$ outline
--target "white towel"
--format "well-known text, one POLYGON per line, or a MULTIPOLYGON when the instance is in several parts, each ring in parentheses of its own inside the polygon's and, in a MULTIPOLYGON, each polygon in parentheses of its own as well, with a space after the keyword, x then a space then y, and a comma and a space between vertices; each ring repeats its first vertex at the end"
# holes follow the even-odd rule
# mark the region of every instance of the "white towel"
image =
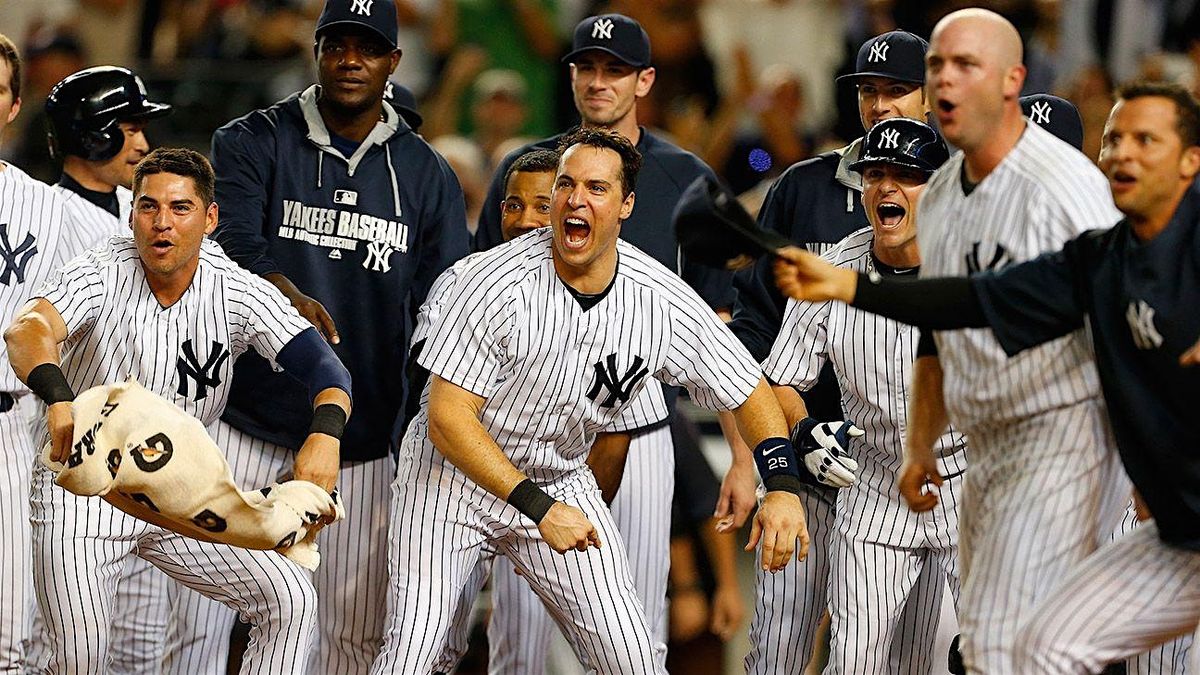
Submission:
POLYGON ((346 517, 339 498, 311 482, 294 480, 247 492, 238 491, 223 453, 208 435, 200 421, 132 380, 122 383, 96 386, 80 394, 73 403, 74 427, 73 447, 65 465, 49 461, 50 443, 43 450, 42 463, 57 473, 56 484, 80 496, 101 496, 121 510, 139 518, 193 538, 258 550, 275 550, 307 569, 315 570, 321 560, 314 537, 323 525, 346 517))

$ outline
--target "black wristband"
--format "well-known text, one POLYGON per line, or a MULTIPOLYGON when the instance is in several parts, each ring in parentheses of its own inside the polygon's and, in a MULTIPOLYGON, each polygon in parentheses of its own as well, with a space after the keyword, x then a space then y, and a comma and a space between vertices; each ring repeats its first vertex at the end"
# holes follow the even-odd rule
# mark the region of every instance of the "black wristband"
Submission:
POLYGON ((773 491, 782 491, 800 495, 803 484, 800 478, 788 475, 774 475, 764 479, 764 486, 768 492, 773 491))
POLYGON ((527 478, 516 486, 510 493, 506 501, 535 523, 539 524, 553 504, 555 500, 534 483, 531 479, 527 478))
POLYGON ((327 403, 317 406, 314 411, 309 433, 322 433, 341 440, 347 420, 346 412, 336 404, 327 403))
POLYGON ((30 390, 49 406, 61 402, 69 402, 74 400, 75 394, 68 383, 62 370, 57 364, 49 363, 44 363, 31 370, 26 379, 30 390))

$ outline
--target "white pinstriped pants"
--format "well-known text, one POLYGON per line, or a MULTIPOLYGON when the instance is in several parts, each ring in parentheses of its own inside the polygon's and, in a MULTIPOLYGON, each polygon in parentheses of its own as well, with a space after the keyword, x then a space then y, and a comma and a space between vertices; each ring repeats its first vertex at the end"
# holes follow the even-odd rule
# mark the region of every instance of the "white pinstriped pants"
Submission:
MULTIPOLYGON (((308 671, 314 675, 352 675, 366 673, 377 655, 383 630, 386 572, 387 495, 395 468, 391 457, 365 462, 343 463, 337 486, 347 511, 347 519, 322 530, 317 539, 323 562, 313 576, 318 598, 318 633, 308 671)), ((173 594, 175 628, 164 672, 174 675, 224 675, 228 657, 229 637, 236 615, 227 608, 180 587, 173 594)), ((269 484, 291 472, 295 451, 251 437, 219 420, 209 430, 218 446, 224 450, 236 483, 244 489, 255 489, 269 484)))
POLYGON ((110 629, 113 619, 116 589, 128 561, 134 554, 148 560, 172 578, 239 611, 252 624, 251 636, 241 673, 279 674, 305 673, 305 657, 315 635, 316 595, 305 571, 275 552, 250 550, 191 539, 129 516, 98 498, 81 498, 53 484, 53 473, 40 467, 35 469, 32 505, 32 520, 35 586, 50 638, 51 657, 50 674, 97 675, 109 672, 112 645, 110 629))
POLYGON ((1114 529, 1130 494, 1129 482, 1120 465, 1102 403, 1089 401, 1003 426, 968 430, 972 453, 960 516, 960 566, 963 583, 959 612, 963 657, 969 673, 1014 673, 1013 653, 1018 630, 1028 621, 1039 602, 1060 587, 1066 578, 1114 529))
POLYGON ((1200 552, 1169 547, 1158 538, 1158 527, 1149 520, 1131 533, 1101 548, 1075 569, 1054 592, 1047 595, 1017 638, 1016 672, 1035 674, 1099 673, 1107 663, 1121 660, 1182 635, 1195 633, 1200 615, 1200 552))
MULTIPOLYGON (((674 453, 670 425, 632 437, 622 484, 613 501, 611 512, 629 557, 630 572, 655 640, 656 664, 665 670, 667 621, 666 589, 669 567, 671 510, 674 487, 674 453)), ((501 556, 495 562, 493 572, 492 615, 488 625, 489 671, 492 675, 539 675, 545 672, 553 627, 552 619, 527 582, 516 574, 511 561, 501 556)))
POLYGON ((20 673, 31 631, 31 617, 35 604, 33 592, 30 515, 30 491, 33 465, 36 452, 25 417, 24 406, 19 399, 12 409, 0 414, 0 437, 3 465, 0 469, 0 673, 20 673))
POLYGON ((589 673, 641 675, 666 671, 656 664, 656 649, 630 576, 625 550, 612 518, 586 466, 558 486, 544 486, 555 498, 582 509, 597 530, 603 548, 559 555, 546 545, 535 526, 501 501, 485 494, 458 472, 403 458, 392 489, 393 499, 389 552, 388 621, 383 648, 371 674, 426 674, 447 669, 448 642, 474 598, 473 576, 481 559, 495 551, 510 558, 537 592, 589 673))

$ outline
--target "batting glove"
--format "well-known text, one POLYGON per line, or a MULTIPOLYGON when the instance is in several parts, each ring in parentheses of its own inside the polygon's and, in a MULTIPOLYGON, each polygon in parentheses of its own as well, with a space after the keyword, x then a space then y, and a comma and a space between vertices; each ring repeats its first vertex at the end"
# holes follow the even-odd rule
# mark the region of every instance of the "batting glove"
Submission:
POLYGON ((826 487, 843 488, 853 485, 857 477, 858 463, 849 456, 847 450, 850 444, 850 439, 863 436, 865 432, 850 421, 821 423, 809 417, 798 422, 791 432, 791 439, 808 472, 807 476, 802 472, 801 479, 812 484, 826 487))

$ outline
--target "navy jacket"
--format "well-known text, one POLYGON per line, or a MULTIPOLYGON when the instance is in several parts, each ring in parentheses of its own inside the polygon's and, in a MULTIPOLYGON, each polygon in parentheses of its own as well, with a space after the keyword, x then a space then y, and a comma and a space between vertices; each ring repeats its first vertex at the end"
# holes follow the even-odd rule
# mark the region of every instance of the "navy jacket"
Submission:
MULTIPOLYGON (((403 403, 407 349, 413 318, 434 280, 447 267, 468 252, 468 240, 463 193, 449 165, 403 122, 385 101, 385 116, 349 159, 334 147, 315 104, 320 88, 313 86, 268 108, 237 118, 214 133, 211 157, 217 176, 216 195, 221 217, 214 236, 232 259, 258 275, 280 271, 304 293, 323 303, 336 324, 342 341, 333 348, 352 375, 354 410, 341 445, 343 460, 366 460, 384 456, 403 403)), ((285 374, 273 372, 265 360, 249 352, 235 364, 230 400, 223 420, 256 437, 296 449, 302 444, 311 420, 311 399, 298 381, 285 374)))
MULTIPOLYGON (((759 226, 776 231, 812 251, 822 253, 853 232, 869 225, 861 201, 861 178, 846 167, 859 156, 860 138, 850 145, 795 164, 787 169, 771 187, 758 217, 759 226)), ((734 279, 737 295, 730 327, 756 359, 765 361, 780 330, 786 301, 775 285, 770 258, 762 258, 753 267, 738 273, 734 279)), ((803 396, 811 416, 822 421, 843 418, 839 389, 832 368, 828 365, 822 370, 818 384, 803 396)))

